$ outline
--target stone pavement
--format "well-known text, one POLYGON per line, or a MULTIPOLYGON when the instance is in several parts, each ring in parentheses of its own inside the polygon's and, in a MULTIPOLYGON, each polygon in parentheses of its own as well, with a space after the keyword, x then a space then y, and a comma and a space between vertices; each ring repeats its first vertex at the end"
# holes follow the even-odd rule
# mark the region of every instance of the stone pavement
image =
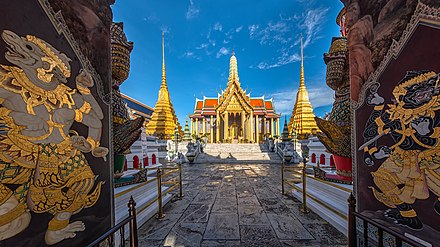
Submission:
POLYGON ((241 165, 215 164, 207 165, 197 164, 183 166, 184 198, 170 203, 164 208, 166 214, 165 218, 159 220, 154 218, 150 220, 139 229, 139 246, 260 246, 264 247, 273 246, 346 246, 347 238, 314 213, 304 214, 300 212, 300 202, 293 198, 281 195, 280 174, 280 165, 270 164, 241 165))

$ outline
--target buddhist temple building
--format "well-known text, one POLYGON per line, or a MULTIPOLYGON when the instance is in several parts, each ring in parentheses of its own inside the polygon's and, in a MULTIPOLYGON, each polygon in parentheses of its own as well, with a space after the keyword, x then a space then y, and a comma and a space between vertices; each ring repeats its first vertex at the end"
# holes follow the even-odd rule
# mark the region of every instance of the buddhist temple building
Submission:
POLYGON ((294 131, 298 139, 305 139, 312 134, 315 134, 318 129, 318 127, 315 121, 315 116, 313 112, 312 106, 309 100, 308 93, 305 85, 303 56, 302 35, 301 38, 300 44, 301 48, 301 54, 300 77, 300 83, 296 98, 296 100, 288 126, 289 132, 292 134, 294 131))
POLYGON ((280 115, 276 113, 274 107, 272 99, 265 99, 265 97, 251 97, 251 95, 241 88, 238 71, 237 59, 233 52, 230 61, 230 66, 227 87, 216 97, 203 97, 203 99, 196 99, 194 113, 190 115, 192 134, 199 136, 207 136, 210 143, 257 143, 262 142, 265 136, 272 136, 279 135, 279 121, 280 115))
POLYGON ((154 110, 150 120, 147 125, 146 133, 149 135, 153 135, 159 137, 159 139, 172 139, 176 128, 182 133, 182 129, 179 123, 173 107, 167 85, 166 73, 164 51, 164 35, 162 32, 162 80, 158 95, 158 99, 154 108, 154 110))

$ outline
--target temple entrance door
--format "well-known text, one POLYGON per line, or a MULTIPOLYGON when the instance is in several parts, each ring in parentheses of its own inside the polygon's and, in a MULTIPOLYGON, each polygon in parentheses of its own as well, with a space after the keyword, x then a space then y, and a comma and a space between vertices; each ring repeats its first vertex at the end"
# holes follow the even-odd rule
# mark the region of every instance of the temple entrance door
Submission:
POLYGON ((231 128, 231 135, 232 139, 238 139, 238 134, 239 134, 238 130, 238 126, 236 122, 235 122, 231 125, 230 130, 231 128))

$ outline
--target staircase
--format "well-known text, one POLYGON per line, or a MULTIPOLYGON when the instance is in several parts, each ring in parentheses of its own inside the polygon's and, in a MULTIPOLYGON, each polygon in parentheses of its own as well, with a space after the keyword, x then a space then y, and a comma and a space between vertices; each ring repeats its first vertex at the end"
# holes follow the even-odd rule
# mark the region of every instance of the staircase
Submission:
POLYGON ((200 154, 195 162, 198 163, 208 164, 212 163, 225 164, 250 164, 248 163, 257 164, 261 164, 280 163, 281 161, 277 154, 274 152, 270 152, 265 145, 261 144, 240 144, 236 143, 226 144, 211 144, 209 143, 203 151, 205 152, 200 154))

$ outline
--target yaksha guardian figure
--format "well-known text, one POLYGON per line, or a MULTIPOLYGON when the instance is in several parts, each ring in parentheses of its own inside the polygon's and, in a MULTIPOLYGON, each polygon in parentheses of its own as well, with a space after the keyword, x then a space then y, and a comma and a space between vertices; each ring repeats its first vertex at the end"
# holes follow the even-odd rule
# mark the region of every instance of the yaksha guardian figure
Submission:
POLYGON ((109 149, 100 146, 103 112, 89 89, 94 83, 90 74, 83 70, 76 77, 76 90, 65 85, 71 74, 69 58, 46 42, 32 35, 21 37, 6 29, 1 35, 8 48, 5 57, 13 66, 0 65, 0 236, 0 240, 15 236, 26 228, 31 220, 31 213, 44 213, 53 215, 47 227, 45 242, 50 245, 75 236, 76 232, 85 230, 85 224, 80 221, 70 222, 71 216, 96 203, 100 195, 102 182, 95 183, 95 177, 84 155, 89 152, 96 157, 106 158, 109 149), (70 128, 75 121, 86 126, 88 130, 87 139, 70 128))
MULTIPOLYGON (((428 71, 419 71, 415 72, 408 72, 405 77, 393 90, 393 103, 386 106, 383 99, 374 88, 367 99, 367 104, 374 106, 374 110, 368 120, 363 135, 366 143, 359 148, 364 151, 364 161, 367 166, 375 166, 379 160, 383 161, 376 171, 371 173, 376 187, 371 187, 375 198, 390 208, 384 213, 388 217, 394 219, 395 223, 403 225, 413 229, 421 229, 423 225, 412 205, 418 200, 424 200, 428 198, 431 191, 438 199, 440 195, 440 93, 439 84, 440 74, 428 71), (391 144, 378 146, 376 141, 387 138, 391 144)), ((432 205, 435 211, 440 215, 440 198, 432 205)))

